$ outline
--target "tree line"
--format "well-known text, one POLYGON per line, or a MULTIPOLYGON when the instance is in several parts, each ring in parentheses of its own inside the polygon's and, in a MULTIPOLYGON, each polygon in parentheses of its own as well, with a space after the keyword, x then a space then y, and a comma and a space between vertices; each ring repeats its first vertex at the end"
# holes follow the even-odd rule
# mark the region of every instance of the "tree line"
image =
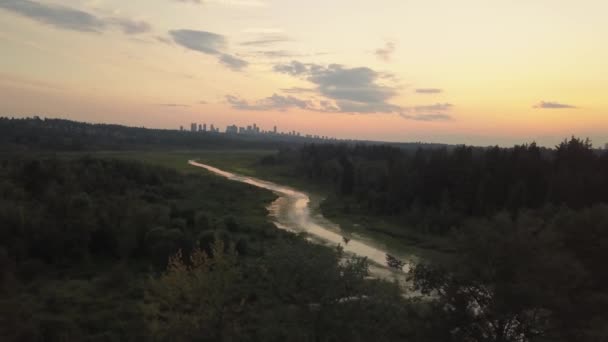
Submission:
POLYGON ((541 148, 534 143, 515 146, 511 148, 479 148, 463 146, 406 150, 390 146, 360 145, 309 145, 296 149, 285 148, 275 155, 264 158, 261 163, 267 165, 287 165, 289 174, 321 184, 330 190, 330 198, 327 202, 331 204, 333 196, 344 213, 355 212, 376 216, 389 216, 415 230, 437 234, 444 234, 457 227, 470 217, 490 217, 501 211, 507 211, 514 214, 523 209, 539 209, 548 204, 576 209, 584 208, 596 203, 608 202, 608 152, 593 149, 590 141, 574 138, 561 142, 555 149, 541 148))

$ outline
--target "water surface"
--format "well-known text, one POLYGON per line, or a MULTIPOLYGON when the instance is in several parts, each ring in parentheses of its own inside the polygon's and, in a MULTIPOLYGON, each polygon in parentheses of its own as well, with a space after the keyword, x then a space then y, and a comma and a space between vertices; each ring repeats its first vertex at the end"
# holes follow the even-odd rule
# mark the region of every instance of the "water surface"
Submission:
POLYGON ((222 170, 215 167, 194 161, 189 161, 190 165, 203 168, 213 173, 224 177, 230 180, 237 181, 272 191, 279 197, 268 207, 270 218, 276 227, 296 233, 306 233, 308 239, 314 242, 330 246, 341 245, 346 253, 366 258, 371 262, 370 271, 375 277, 395 279, 401 282, 405 282, 405 274, 409 269, 408 261, 413 261, 413 256, 403 254, 396 250, 391 250, 385 245, 370 238, 365 237, 342 230, 340 226, 330 221, 318 212, 318 203, 311 203, 311 197, 304 192, 285 186, 251 177, 240 175, 222 170), (389 268, 386 264, 387 253, 407 263, 401 271, 389 268))

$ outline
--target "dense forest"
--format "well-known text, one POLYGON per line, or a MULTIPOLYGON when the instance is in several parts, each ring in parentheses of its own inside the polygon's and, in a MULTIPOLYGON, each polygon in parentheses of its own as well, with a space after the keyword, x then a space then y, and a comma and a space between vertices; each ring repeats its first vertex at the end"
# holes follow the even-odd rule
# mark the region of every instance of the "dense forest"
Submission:
POLYGON ((608 339, 608 279, 604 270, 608 254, 608 151, 593 150, 590 141, 572 137, 552 149, 542 148, 534 144, 503 148, 480 148, 468 147, 419 149, 412 151, 385 146, 310 145, 297 149, 284 149, 259 161, 261 166, 278 167, 284 175, 308 180, 330 190, 322 208, 324 212, 339 209, 339 216, 376 217, 389 218, 404 231, 414 231, 432 236, 442 236, 449 240, 451 253, 447 261, 417 264, 409 274, 417 290, 435 296, 433 316, 444 335, 438 341, 602 341, 608 339))
POLYGON ((396 285, 367 279, 367 261, 360 259, 342 260, 341 251, 310 244, 303 238, 278 230, 267 221, 265 205, 275 197, 271 193, 201 173, 182 173, 133 161, 106 160, 94 157, 62 158, 49 157, 40 159, 14 156, 2 158, 0 169, 0 341, 134 341, 147 340, 170 341, 295 341, 392 340, 431 334, 424 323, 426 312, 402 299, 396 285))
MULTIPOLYGON (((471 217, 489 217, 504 210, 514 214, 523 209, 538 209, 547 205, 564 206, 574 209, 581 209, 596 203, 608 203, 608 151, 594 150, 589 141, 572 138, 551 149, 542 148, 534 144, 516 146, 512 148, 479 148, 464 146, 407 150, 388 146, 358 145, 309 145, 294 149, 282 149, 277 155, 265 157, 260 163, 267 165, 288 165, 287 173, 297 177, 305 178, 333 190, 329 194, 344 213, 354 212, 391 217, 414 229, 425 232, 443 234, 461 225, 463 221, 471 217)), ((330 197, 326 205, 333 204, 330 197)))

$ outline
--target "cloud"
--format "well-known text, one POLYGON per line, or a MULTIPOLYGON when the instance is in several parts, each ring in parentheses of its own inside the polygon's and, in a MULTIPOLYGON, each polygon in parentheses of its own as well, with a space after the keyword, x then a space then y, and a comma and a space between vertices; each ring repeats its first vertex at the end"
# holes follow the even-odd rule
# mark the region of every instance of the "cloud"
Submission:
POLYGON ((239 71, 248 66, 249 63, 246 61, 228 54, 222 54, 219 59, 220 62, 229 68, 235 71, 239 71))
POLYGON ((277 58, 294 57, 298 56, 298 54, 285 50, 270 50, 268 51, 256 51, 255 53, 259 55, 261 55, 268 58, 277 58))
POLYGON ((436 103, 429 105, 421 105, 403 108, 402 112, 400 113, 401 117, 412 120, 423 121, 448 121, 452 119, 450 115, 446 113, 452 109, 453 105, 449 103, 436 103))
POLYGON ((559 103, 557 102, 549 102, 541 101, 541 102, 534 106, 533 108, 544 109, 566 109, 570 108, 571 109, 575 109, 579 107, 577 107, 572 105, 559 103))
POLYGON ((190 30, 185 29, 181 30, 175 30, 169 31, 170 36, 172 37, 174 42, 188 49, 203 53, 205 54, 217 56, 219 62, 234 71, 239 71, 247 67, 249 63, 246 61, 224 52, 227 48, 227 39, 222 35, 206 31, 190 30))
POLYGON ((186 48, 207 54, 216 55, 220 54, 220 51, 226 48, 226 40, 224 36, 210 32, 184 29, 185 30, 173 30, 168 32, 176 43, 186 48))
POLYGON ((240 45, 245 46, 266 46, 289 41, 291 40, 286 36, 282 35, 271 35, 273 36, 268 36, 262 37, 258 39, 247 41, 241 42, 240 45))
POLYGON ((186 104, 168 103, 161 103, 156 105, 158 105, 159 106, 168 107, 172 107, 176 108, 179 107, 186 108, 191 106, 186 104))
POLYGON ((59 5, 49 4, 42 4, 34 1, 26 0, 0 0, 0 8, 10 11, 41 23, 62 29, 83 32, 101 33, 109 28, 117 28, 121 30, 126 34, 137 34, 147 32, 151 30, 151 25, 142 21, 134 21, 128 18, 110 17, 100 17, 92 13, 81 10, 59 5))
POLYGON ((376 112, 387 113, 401 111, 399 106, 388 103, 388 100, 397 94, 396 88, 381 84, 380 81, 388 76, 366 67, 349 68, 338 64, 332 64, 325 66, 314 64, 307 64, 296 61, 290 63, 274 65, 273 71, 301 78, 316 85, 315 91, 322 96, 335 102, 335 106, 340 112, 372 113, 376 112))
POLYGON ((317 90, 310 88, 296 87, 293 87, 289 88, 285 88, 281 89, 282 92, 287 93, 292 93, 296 94, 303 93, 313 93, 317 90))
POLYGON ((421 121, 448 121, 452 119, 450 115, 446 114, 439 113, 433 114, 414 114, 414 115, 406 113, 400 113, 401 117, 412 120, 421 121))
POLYGON ((112 20, 116 25, 122 29, 123 33, 130 35, 135 34, 139 34, 149 32, 152 28, 150 24, 146 22, 142 21, 136 21, 128 19, 120 18, 114 18, 110 20, 112 20))
POLYGON ((387 42, 383 48, 380 48, 375 51, 375 55, 380 59, 386 62, 390 61, 391 58, 394 53, 396 48, 395 43, 391 42, 387 42))
POLYGON ((443 111, 450 110, 453 106, 452 104, 448 103, 437 103, 435 104, 429 105, 417 106, 411 107, 417 112, 428 112, 443 111))
POLYGON ((239 97, 231 95, 226 96, 227 101, 233 108, 241 110, 265 111, 270 110, 275 110, 284 111, 291 108, 297 108, 309 110, 313 108, 313 103, 310 101, 302 100, 292 96, 283 96, 275 93, 271 96, 251 103, 239 97))
POLYGON ((291 63, 274 65, 273 69, 275 72, 287 74, 293 76, 297 76, 302 75, 309 72, 309 67, 313 66, 313 64, 306 64, 296 61, 292 61, 291 63))
POLYGON ((418 88, 414 90, 416 91, 414 92, 421 94, 435 94, 442 93, 443 91, 442 89, 434 88, 418 88))
POLYGON ((233 108, 241 110, 255 110, 259 111, 272 110, 284 111, 293 108, 311 111, 330 113, 396 113, 407 119, 423 121, 432 121, 451 120, 450 114, 444 113, 448 111, 454 106, 448 103, 438 103, 429 105, 410 107, 404 107, 390 103, 390 99, 398 94, 397 87, 385 84, 386 80, 390 81, 396 79, 393 75, 378 72, 368 67, 349 68, 339 64, 323 65, 293 61, 289 63, 277 64, 272 68, 276 72, 299 78, 312 84, 312 88, 302 87, 297 87, 282 89, 285 94, 310 94, 308 98, 303 98, 290 95, 282 95, 274 94, 269 97, 253 101, 249 101, 232 95, 226 96, 226 100, 233 108))

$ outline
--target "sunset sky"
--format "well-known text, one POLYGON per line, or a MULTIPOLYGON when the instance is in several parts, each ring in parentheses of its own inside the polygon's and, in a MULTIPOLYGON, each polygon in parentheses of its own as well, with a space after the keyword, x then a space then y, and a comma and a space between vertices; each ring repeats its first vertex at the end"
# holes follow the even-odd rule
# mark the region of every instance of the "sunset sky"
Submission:
POLYGON ((264 128, 273 127, 341 138, 502 145, 534 141, 550 146, 573 134, 591 138, 597 146, 608 142, 608 0, 591 0, 243 0, 0 0, 0 116, 40 116, 173 129, 196 122, 225 126, 234 123, 240 126, 255 123, 264 128))

